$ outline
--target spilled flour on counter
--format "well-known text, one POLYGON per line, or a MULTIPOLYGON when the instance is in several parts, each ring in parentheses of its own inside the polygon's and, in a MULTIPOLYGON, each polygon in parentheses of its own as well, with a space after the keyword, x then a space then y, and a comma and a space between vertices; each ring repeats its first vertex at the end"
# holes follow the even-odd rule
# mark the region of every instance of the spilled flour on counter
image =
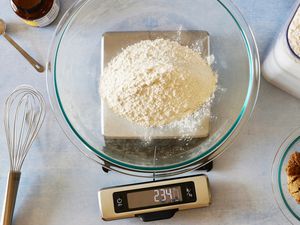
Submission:
POLYGON ((111 60, 105 69, 101 79, 100 89, 102 98, 105 99, 108 105, 114 112, 127 119, 134 122, 147 127, 153 127, 162 126, 182 119, 192 114, 201 108, 205 103, 209 101, 216 89, 217 77, 205 59, 202 58, 200 54, 185 46, 180 45, 178 42, 161 39, 149 40, 142 41, 125 48, 121 53, 111 60))

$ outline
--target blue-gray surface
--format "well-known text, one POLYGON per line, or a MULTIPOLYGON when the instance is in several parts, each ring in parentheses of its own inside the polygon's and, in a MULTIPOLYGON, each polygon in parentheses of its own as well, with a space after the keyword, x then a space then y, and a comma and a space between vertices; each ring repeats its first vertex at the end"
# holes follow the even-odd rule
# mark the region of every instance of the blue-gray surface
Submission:
MULTIPOLYGON (((276 151, 282 140, 291 130, 300 125, 300 101, 275 88, 263 80, 259 100, 254 114, 250 122, 243 130, 238 139, 226 153, 216 161, 214 171, 209 174, 211 182, 213 201, 212 205, 208 208, 180 212, 170 220, 154 222, 149 224, 223 224, 259 224, 280 225, 289 224, 278 208, 273 197, 271 185, 271 170, 272 160, 276 151)), ((104 224, 100 217, 97 202, 97 190, 102 187, 127 183, 142 180, 114 173, 109 176, 103 173, 98 165, 90 161, 80 154, 66 138, 56 122, 48 104, 48 114, 47 119, 36 142, 32 148, 23 167, 23 172, 17 201, 14 221, 15 225, 42 224, 46 225, 55 224, 83 224, 87 225, 104 224)), ((254 31, 262 59, 266 54, 267 48, 286 19, 295 0, 234 0, 254 31)), ((37 87, 46 96, 45 76, 35 73, 15 50, 4 39, 0 37, 0 74, 1 78, 0 89, 0 117, 3 118, 3 106, 5 98, 13 88, 20 84, 27 83, 37 87)), ((47 50, 55 25, 42 29, 31 28, 23 24, 11 11, 8 0, 0 0, 0 17, 9 23, 8 31, 14 39, 41 61, 46 61, 47 50)), ((0 204, 3 200, 8 166, 8 157, 3 126, 1 122, 0 133, 0 204)), ((106 224, 141 224, 137 218, 112 222, 106 224)), ((72 4, 73 0, 62 0, 62 7, 63 12, 72 4)))

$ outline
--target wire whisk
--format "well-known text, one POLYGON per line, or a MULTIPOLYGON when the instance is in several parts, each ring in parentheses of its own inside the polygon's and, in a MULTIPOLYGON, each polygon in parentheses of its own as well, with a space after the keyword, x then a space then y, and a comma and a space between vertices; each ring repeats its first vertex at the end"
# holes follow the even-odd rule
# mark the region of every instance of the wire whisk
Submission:
POLYGON ((10 170, 8 176, 7 185, 2 217, 2 225, 10 225, 12 222, 14 208, 21 174, 21 168, 28 152, 41 127, 45 117, 45 102, 42 95, 36 90, 32 86, 22 85, 17 87, 6 100, 5 104, 4 123, 10 161, 10 170))

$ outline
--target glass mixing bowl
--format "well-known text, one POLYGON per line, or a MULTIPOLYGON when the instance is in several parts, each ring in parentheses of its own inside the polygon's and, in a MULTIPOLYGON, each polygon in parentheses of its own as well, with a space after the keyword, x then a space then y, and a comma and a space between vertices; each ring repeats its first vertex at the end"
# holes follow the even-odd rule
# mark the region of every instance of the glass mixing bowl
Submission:
POLYGON ((285 140, 280 147, 275 156, 272 167, 272 183, 273 193, 276 201, 280 209, 287 219, 293 224, 299 224, 300 220, 300 206, 289 193, 288 188, 287 177, 285 169, 288 163, 290 157, 295 151, 300 152, 300 127, 298 129, 291 133, 285 140))
POLYGON ((57 27, 50 49, 47 70, 47 85, 52 107, 62 128, 70 139, 83 153, 105 166, 120 172, 145 176, 152 176, 152 172, 159 176, 166 176, 184 172, 201 166, 213 159, 226 149, 250 115, 257 98, 260 76, 259 58, 255 40, 249 27, 236 7, 228 0, 217 1, 197 0, 154 0, 150 1, 136 0, 89 0, 78 2, 67 11, 57 27), (101 38, 104 33, 110 31, 181 31, 183 30, 201 30, 209 32, 211 43, 211 52, 214 56, 213 68, 218 74, 218 89, 211 110, 210 132, 208 137, 200 140, 188 139, 163 142, 155 140, 150 143, 140 140, 121 140, 117 144, 105 139, 101 133, 101 99, 98 93, 99 80, 101 72, 101 38))

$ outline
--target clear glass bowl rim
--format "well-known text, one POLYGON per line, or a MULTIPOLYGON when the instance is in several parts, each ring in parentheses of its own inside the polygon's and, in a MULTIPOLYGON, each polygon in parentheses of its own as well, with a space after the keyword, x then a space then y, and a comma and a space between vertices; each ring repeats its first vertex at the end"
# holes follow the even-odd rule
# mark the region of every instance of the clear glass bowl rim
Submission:
POLYGON ((283 214, 288 220, 290 223, 294 224, 293 220, 295 220, 300 221, 300 216, 295 213, 288 203, 284 195, 284 192, 282 188, 281 176, 281 172, 284 166, 284 161, 286 158, 288 154, 294 145, 296 143, 300 141, 300 128, 297 128, 290 134, 288 136, 281 145, 275 155, 272 166, 272 184, 273 194, 276 202, 280 210, 283 214), (280 204, 281 200, 284 204, 280 204), (279 200, 277 196, 277 194, 280 198, 279 200), (285 208, 282 207, 284 206, 285 208))
POLYGON ((197 168, 204 165, 218 156, 227 148, 237 134, 241 127, 248 119, 253 110, 258 95, 260 80, 260 63, 258 51, 254 36, 251 29, 237 8, 231 0, 216 0, 229 14, 235 22, 239 29, 244 40, 248 55, 249 65, 249 81, 247 93, 243 106, 239 115, 231 127, 221 139, 207 151, 200 154, 192 159, 174 165, 158 167, 148 167, 134 165, 125 163, 112 158, 100 152, 92 146, 84 139, 80 135, 71 124, 63 108, 58 91, 56 81, 56 62, 60 44, 63 37, 64 33, 71 22, 73 17, 75 17, 77 13, 85 4, 92 0, 81 0, 73 5, 64 15, 59 23, 52 40, 49 50, 47 68, 47 76, 46 80, 48 93, 50 100, 51 106, 60 125, 68 137, 87 157, 91 158, 104 166, 110 167, 112 169, 111 165, 116 168, 119 172, 123 172, 127 170, 145 173, 151 173, 156 172, 164 174, 170 172, 176 174, 197 168))

